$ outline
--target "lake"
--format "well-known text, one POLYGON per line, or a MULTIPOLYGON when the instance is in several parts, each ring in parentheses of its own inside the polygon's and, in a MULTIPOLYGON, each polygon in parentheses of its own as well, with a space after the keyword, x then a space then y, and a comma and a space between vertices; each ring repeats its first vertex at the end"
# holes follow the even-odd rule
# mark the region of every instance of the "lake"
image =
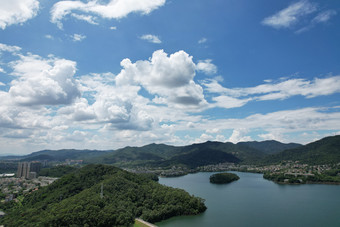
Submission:
POLYGON ((161 227, 172 226, 183 226, 188 227, 193 226, 197 227, 218 226, 287 226, 340 226, 340 185, 322 185, 318 184, 302 185, 279 185, 267 180, 263 179, 262 174, 235 172, 240 178, 238 181, 223 185, 210 184, 209 177, 215 173, 201 172, 180 177, 170 178, 160 178, 159 183, 169 186, 183 189, 191 194, 205 199, 205 203, 208 208, 204 213, 196 216, 186 216, 176 217, 155 224, 161 227))

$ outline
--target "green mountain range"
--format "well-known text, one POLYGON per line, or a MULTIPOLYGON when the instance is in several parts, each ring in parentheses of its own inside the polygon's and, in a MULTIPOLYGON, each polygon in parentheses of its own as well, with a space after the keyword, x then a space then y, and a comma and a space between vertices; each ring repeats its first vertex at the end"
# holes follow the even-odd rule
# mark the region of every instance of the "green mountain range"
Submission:
POLYGON ((179 147, 160 144, 152 144, 141 147, 128 147, 107 153, 102 156, 92 159, 92 161, 97 163, 114 164, 121 167, 145 166, 154 167, 169 167, 174 165, 183 166, 190 168, 195 168, 199 166, 222 163, 226 162, 247 164, 256 163, 264 159, 270 153, 277 153, 286 149, 301 146, 300 144, 286 144, 275 141, 251 142, 244 142, 236 144, 230 143, 214 142, 208 141, 208 142, 179 147))
POLYGON ((293 143, 286 143, 288 144, 283 143, 273 140, 269 140, 265 141, 258 142, 258 141, 243 142, 239 142, 238 145, 244 145, 248 147, 250 147, 254 149, 259 150, 267 154, 275 154, 283 151, 289 149, 297 148, 302 146, 301 144, 293 143))
POLYGON ((267 156, 263 161, 263 163, 278 163, 284 160, 298 161, 302 163, 309 164, 333 164, 340 163, 340 135, 336 136, 326 137, 320 140, 293 149, 289 149, 273 155, 267 156))
MULTIPOLYGON (((37 160, 60 161, 65 161, 65 159, 79 159, 84 160, 84 163, 93 163, 112 164, 119 167, 135 167, 139 166, 148 167, 162 167, 181 166, 190 168, 194 168, 204 165, 216 164, 225 162, 245 164, 268 164, 277 163, 286 160, 299 161, 305 163, 315 164, 336 163, 340 162, 340 136, 331 136, 306 145, 302 145, 294 143, 287 144, 272 140, 259 142, 254 141, 248 142, 242 142, 235 144, 229 142, 225 143, 219 142, 208 142, 183 146, 173 146, 162 144, 151 144, 140 147, 126 147, 121 149, 105 151, 89 150, 74 150, 70 149, 58 150, 46 150, 37 152, 24 156, 15 156, 16 160, 26 161, 37 160)), ((2 162, 14 157, 1 157, 2 162)))

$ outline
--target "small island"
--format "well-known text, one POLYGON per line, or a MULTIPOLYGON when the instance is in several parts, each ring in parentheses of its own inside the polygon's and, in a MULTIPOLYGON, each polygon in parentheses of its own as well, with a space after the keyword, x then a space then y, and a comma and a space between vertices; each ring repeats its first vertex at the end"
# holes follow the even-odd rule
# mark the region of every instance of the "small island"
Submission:
POLYGON ((218 173, 210 176, 210 183, 219 184, 223 184, 230 183, 239 179, 239 178, 236 174, 230 173, 218 173))

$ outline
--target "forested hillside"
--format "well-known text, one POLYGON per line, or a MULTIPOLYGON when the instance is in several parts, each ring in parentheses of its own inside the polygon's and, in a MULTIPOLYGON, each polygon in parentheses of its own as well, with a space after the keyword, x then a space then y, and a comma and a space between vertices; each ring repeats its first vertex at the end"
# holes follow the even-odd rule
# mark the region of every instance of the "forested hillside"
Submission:
POLYGON ((269 156, 264 160, 264 163, 276 163, 280 162, 284 160, 298 161, 302 163, 311 164, 331 164, 340 163, 340 136, 333 136, 327 137, 322 139, 294 149, 287 150, 277 154, 269 156))
POLYGON ((190 195, 183 190, 170 188, 159 184, 145 177, 136 175, 111 166, 99 165, 88 165, 70 174, 64 176, 52 184, 32 193, 24 198, 21 202, 17 203, 13 202, 2 205, 7 215, 1 220, 1 224, 8 226, 128 226, 133 223, 135 217, 140 217, 145 220, 150 222, 154 222, 169 218, 173 216, 182 215, 191 215, 203 212, 206 208, 202 199, 190 195), (101 195, 101 187, 103 187, 103 192, 101 195))
POLYGON ((273 140, 269 140, 265 141, 257 142, 259 141, 240 142, 236 144, 239 145, 245 146, 258 150, 267 154, 275 154, 283 151, 288 149, 292 149, 303 146, 301 144, 293 143, 283 143, 273 140))

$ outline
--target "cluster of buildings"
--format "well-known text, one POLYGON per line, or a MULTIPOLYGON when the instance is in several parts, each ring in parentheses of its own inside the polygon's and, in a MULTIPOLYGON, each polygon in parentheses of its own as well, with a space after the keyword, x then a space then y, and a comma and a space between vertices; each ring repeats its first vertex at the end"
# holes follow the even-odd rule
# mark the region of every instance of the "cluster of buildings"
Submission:
POLYGON ((6 196, 3 202, 8 202, 14 199, 19 195, 28 193, 32 191, 38 190, 39 187, 43 187, 48 185, 52 183, 59 178, 45 177, 41 177, 40 175, 40 177, 32 179, 20 178, 8 177, 10 178, 0 178, 0 192, 6 195, 6 196))
POLYGON ((301 176, 314 176, 316 173, 321 174, 329 170, 336 169, 340 169, 340 162, 336 165, 311 165, 300 163, 297 161, 286 161, 280 164, 263 166, 249 165, 236 165, 232 163, 223 163, 212 165, 202 166, 197 169, 200 171, 206 172, 225 171, 243 171, 248 172, 263 173, 267 172, 275 174, 278 173, 284 173, 284 175, 301 176))
POLYGON ((32 179, 37 178, 37 174, 38 174, 41 168, 41 162, 35 161, 31 162, 20 162, 18 163, 17 178, 19 178, 32 179))

